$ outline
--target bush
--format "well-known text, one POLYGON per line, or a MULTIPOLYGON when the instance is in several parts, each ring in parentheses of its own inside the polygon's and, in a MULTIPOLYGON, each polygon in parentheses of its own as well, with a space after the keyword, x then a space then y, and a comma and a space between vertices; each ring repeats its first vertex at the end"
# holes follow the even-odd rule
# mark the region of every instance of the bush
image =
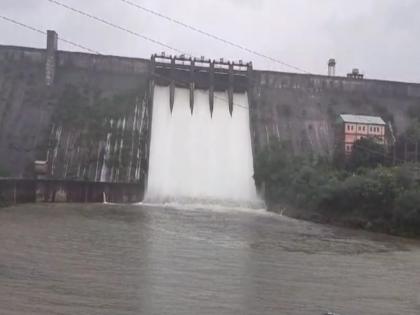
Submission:
POLYGON ((384 145, 378 143, 374 140, 369 138, 362 138, 354 143, 352 152, 347 162, 347 166, 348 170, 354 171, 361 167, 370 168, 374 168, 380 165, 384 165, 386 158, 386 154, 384 145))
POLYGON ((418 188, 405 191, 396 199, 394 211, 393 212, 395 225, 398 230, 401 234, 416 235, 420 235, 420 191, 418 188))
POLYGON ((335 219, 355 218, 363 222, 362 226, 373 225, 372 228, 382 231, 394 231, 403 235, 420 235, 420 189, 417 185, 413 173, 413 165, 406 165, 398 167, 359 167, 357 172, 350 173, 344 170, 335 168, 326 160, 310 158, 293 157, 283 143, 276 143, 256 158, 255 173, 256 182, 260 185, 265 184, 266 200, 268 204, 279 203, 285 203, 314 212, 320 213, 335 219))
POLYGON ((380 168, 373 171, 370 171, 364 174, 350 176, 341 181, 337 181, 332 184, 324 188, 323 197, 320 201, 319 205, 319 209, 330 213, 343 214, 347 214, 351 213, 371 219, 386 218, 391 218, 391 212, 394 201, 400 190, 400 188, 392 171, 388 169, 380 168))

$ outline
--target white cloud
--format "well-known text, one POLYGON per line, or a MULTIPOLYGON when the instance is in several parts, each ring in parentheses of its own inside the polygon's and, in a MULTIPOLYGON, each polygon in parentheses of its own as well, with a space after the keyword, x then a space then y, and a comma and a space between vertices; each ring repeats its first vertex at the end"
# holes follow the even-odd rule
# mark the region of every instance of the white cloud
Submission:
MULTIPOLYGON (((409 81, 420 81, 420 45, 416 42, 420 29, 420 20, 416 17, 420 9, 420 2, 413 0, 360 0, 346 1, 324 0, 315 1, 311 0, 185 0, 181 1, 163 0, 131 0, 145 6, 286 62, 316 73, 325 73, 327 59, 334 56, 337 60, 338 73, 343 75, 353 67, 358 67, 366 72, 367 77, 409 81)), ((63 9, 45 0, 28 0, 22 1, 2 0, 2 14, 43 29, 56 29, 62 37, 75 41, 104 53, 148 58, 152 53, 163 51, 161 47, 63 9)), ((222 57, 254 61, 255 67, 289 71, 293 70, 272 63, 245 52, 218 42, 126 5, 119 0, 102 0, 59 0, 67 4, 96 15, 187 52, 214 58, 222 57)), ((0 20, 3 44, 44 47, 45 39, 39 35, 0 20)), ((61 49, 74 49, 66 45, 61 45, 61 49)))

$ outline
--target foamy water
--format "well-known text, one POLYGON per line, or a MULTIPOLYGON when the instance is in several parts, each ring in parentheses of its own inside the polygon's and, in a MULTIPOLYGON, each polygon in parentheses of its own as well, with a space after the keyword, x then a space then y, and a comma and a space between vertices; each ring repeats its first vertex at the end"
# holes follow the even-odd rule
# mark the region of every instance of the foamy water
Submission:
POLYGON ((189 104, 189 89, 175 89, 175 102, 172 114, 169 105, 169 87, 155 87, 154 97, 148 185, 145 201, 149 203, 210 204, 220 204, 228 206, 241 205, 261 207, 261 203, 258 198, 253 177, 253 160, 249 124, 248 98, 246 93, 234 95, 234 103, 241 106, 235 106, 232 117, 229 112, 226 93, 215 93, 215 100, 213 118, 210 114, 209 101, 209 93, 205 91, 195 90, 195 98, 194 111, 191 115, 189 104))

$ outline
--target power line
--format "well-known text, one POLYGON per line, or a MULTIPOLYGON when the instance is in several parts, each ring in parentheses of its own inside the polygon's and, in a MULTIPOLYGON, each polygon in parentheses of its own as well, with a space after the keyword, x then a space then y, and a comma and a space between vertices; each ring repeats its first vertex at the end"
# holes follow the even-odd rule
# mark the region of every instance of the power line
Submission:
MULTIPOLYGON (((48 33, 47 32, 42 30, 26 24, 5 16, 0 16, 0 18, 6 21, 25 28, 41 34, 45 35, 48 33)), ((100 54, 100 53, 94 50, 69 40, 59 37, 58 38, 61 42, 66 43, 71 45, 96 54, 100 54)))
POLYGON ((199 28, 186 23, 145 7, 138 4, 129 0, 119 0, 119 1, 153 15, 171 22, 190 30, 218 41, 231 46, 242 50, 275 63, 276 63, 307 74, 311 74, 311 73, 299 67, 295 66, 273 57, 269 56, 247 47, 236 43, 230 40, 225 39, 217 35, 210 33, 199 28))
POLYGON ((114 28, 128 33, 142 39, 163 47, 174 51, 183 54, 188 54, 174 47, 160 41, 144 35, 124 27, 118 25, 96 16, 81 10, 75 8, 58 1, 54 0, 46 0, 49 2, 62 7, 66 9, 74 12, 80 15, 82 15, 91 19, 109 26, 114 28))
MULTIPOLYGON (((7 17, 3 16, 0 15, 0 19, 1 18, 4 20, 25 28, 38 33, 39 33, 46 36, 47 32, 26 24, 7 17)), ((185 85, 185 87, 189 87, 190 83, 190 82, 183 80, 175 79, 164 76, 158 74, 154 74, 154 76, 162 79, 165 80, 170 83, 172 81, 176 82, 181 85, 185 85)), ((61 41, 83 49, 94 53, 98 55, 102 55, 98 51, 91 49, 71 41, 61 38, 58 39, 61 41)), ((249 109, 248 107, 241 104, 235 103, 232 104, 234 105, 245 109, 249 109)), ((228 103, 228 99, 215 95, 214 96, 214 97, 228 103)))
MULTIPOLYGON (((104 24, 112 27, 119 30, 123 31, 140 38, 151 42, 161 46, 172 50, 185 55, 191 56, 191 54, 185 52, 177 48, 164 43, 149 37, 143 35, 131 30, 124 27, 118 25, 102 18, 80 10, 74 7, 69 6, 59 1, 55 0, 46 0, 49 2, 57 5, 91 19, 104 24)), ((250 80, 254 81, 251 77, 250 80)))
POLYGON ((30 30, 40 33, 45 35, 46 33, 46 32, 36 28, 23 23, 19 22, 15 20, 4 16, 0 16, 3 20, 10 22, 23 27, 30 30))
MULTIPOLYGON (((260 57, 307 74, 310 74, 310 72, 282 61, 246 47, 225 39, 192 26, 175 19, 169 17, 155 11, 146 8, 127 0, 120 0, 127 4, 146 11, 147 12, 168 20, 196 32, 242 50, 260 57)), ((131 34, 142 39, 153 43, 160 46, 174 51, 183 54, 191 56, 193 54, 188 53, 161 41, 157 40, 116 24, 94 15, 70 6, 56 0, 47 0, 49 2, 89 18, 97 21, 114 28, 131 34)))
POLYGON ((100 53, 96 51, 71 41, 58 37, 58 41, 59 40, 63 42, 74 46, 77 47, 81 48, 92 53, 94 53, 100 55, 101 55, 100 53))

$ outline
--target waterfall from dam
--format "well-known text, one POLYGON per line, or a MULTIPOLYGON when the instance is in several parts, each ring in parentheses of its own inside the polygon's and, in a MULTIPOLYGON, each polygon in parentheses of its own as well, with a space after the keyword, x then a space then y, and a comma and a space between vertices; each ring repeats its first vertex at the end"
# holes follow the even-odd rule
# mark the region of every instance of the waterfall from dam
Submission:
POLYGON ((248 97, 246 93, 234 95, 234 104, 242 106, 234 106, 233 117, 230 116, 227 100, 227 93, 215 93, 213 117, 210 116, 209 91, 199 90, 194 91, 194 110, 191 116, 189 90, 179 88, 175 89, 175 101, 171 115, 169 103, 169 88, 156 86, 154 90, 154 98, 148 184, 145 202, 156 203, 188 203, 248 206, 260 205, 253 178, 253 162, 249 123, 248 97))

